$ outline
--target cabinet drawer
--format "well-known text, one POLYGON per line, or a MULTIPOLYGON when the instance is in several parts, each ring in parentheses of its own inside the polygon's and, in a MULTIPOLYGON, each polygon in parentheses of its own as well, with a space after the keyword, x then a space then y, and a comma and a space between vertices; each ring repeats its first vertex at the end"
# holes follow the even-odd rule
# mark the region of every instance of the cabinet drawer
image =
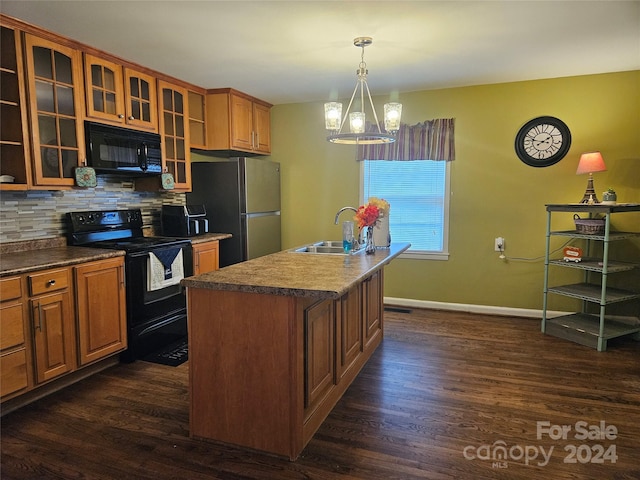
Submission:
POLYGON ((68 269, 60 269, 58 270, 52 270, 37 274, 29 275, 28 278, 30 293, 31 297, 39 294, 48 293, 68 288, 68 269))
POLYGON ((0 395, 3 396, 16 392, 28 386, 27 365, 26 349, 23 349, 0 356, 0 395))
POLYGON ((0 349, 2 350, 20 345, 25 342, 24 331, 24 326, 22 312, 23 304, 11 305, 13 306, 4 307, 0 309, 0 349))
POLYGON ((21 281, 20 277, 13 277, 15 278, 3 279, 0 283, 0 301, 6 301, 19 298, 22 296, 21 281))

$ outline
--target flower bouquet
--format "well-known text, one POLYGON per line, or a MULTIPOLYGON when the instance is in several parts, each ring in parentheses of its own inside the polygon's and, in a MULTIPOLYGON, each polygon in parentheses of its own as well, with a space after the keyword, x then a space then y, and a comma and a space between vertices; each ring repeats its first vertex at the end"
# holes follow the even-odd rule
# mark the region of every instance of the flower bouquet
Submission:
POLYGON ((366 240, 365 253, 375 253, 374 231, 373 227, 377 225, 379 229, 381 223, 385 223, 386 227, 385 240, 381 245, 388 246, 388 217, 390 209, 389 203, 385 200, 374 197, 370 197, 368 203, 359 207, 354 218, 360 230, 367 226, 366 235, 366 240))

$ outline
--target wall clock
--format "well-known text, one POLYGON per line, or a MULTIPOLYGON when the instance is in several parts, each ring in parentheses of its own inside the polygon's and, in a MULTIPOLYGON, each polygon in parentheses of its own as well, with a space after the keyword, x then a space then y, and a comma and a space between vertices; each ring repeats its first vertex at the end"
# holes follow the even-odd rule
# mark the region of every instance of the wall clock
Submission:
POLYGON ((521 161, 528 165, 535 167, 546 167, 554 164, 560 161, 568 153, 571 143, 571 134, 569 129, 565 123, 559 119, 551 116, 542 116, 533 119, 524 124, 518 132, 515 138, 515 151, 521 161))

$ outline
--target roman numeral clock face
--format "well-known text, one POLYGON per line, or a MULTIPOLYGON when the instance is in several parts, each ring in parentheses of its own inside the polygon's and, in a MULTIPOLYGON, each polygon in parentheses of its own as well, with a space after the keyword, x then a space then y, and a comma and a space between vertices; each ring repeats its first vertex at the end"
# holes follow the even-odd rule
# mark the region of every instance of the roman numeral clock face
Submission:
POLYGON ((552 165, 560 161, 568 153, 571 142, 571 135, 569 129, 565 123, 555 117, 545 116, 533 119, 524 124, 518 132, 515 139, 515 151, 521 161, 528 165, 535 167, 544 167, 552 165))

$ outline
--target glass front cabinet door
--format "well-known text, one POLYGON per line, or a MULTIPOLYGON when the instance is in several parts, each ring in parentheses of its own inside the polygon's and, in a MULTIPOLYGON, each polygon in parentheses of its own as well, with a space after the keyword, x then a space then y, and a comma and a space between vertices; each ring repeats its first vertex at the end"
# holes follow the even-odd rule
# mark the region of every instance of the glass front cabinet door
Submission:
POLYGON ((25 38, 26 61, 30 110, 33 128, 33 165, 34 181, 36 185, 56 187, 72 186, 74 182, 74 168, 80 165, 85 159, 85 152, 82 120, 83 116, 82 77, 81 54, 76 50, 27 34, 25 38))
POLYGON ((175 183, 175 190, 191 190, 190 148, 188 122, 188 93, 186 89, 160 80, 158 84, 159 91, 160 113, 160 130, 162 142, 165 170, 173 175, 175 183))
POLYGON ((156 79, 150 75, 144 74, 99 57, 86 53, 84 56, 87 116, 93 118, 116 125, 157 132, 158 131, 156 93, 156 79))
POLYGON ((122 67, 116 64, 93 56, 89 54, 85 54, 85 76, 87 116, 109 121, 118 124, 124 124, 125 117, 123 95, 123 86, 122 67))
POLYGON ((156 86, 156 79, 149 75, 126 68, 124 69, 125 85, 125 105, 127 124, 129 126, 158 133, 157 97, 156 86))

